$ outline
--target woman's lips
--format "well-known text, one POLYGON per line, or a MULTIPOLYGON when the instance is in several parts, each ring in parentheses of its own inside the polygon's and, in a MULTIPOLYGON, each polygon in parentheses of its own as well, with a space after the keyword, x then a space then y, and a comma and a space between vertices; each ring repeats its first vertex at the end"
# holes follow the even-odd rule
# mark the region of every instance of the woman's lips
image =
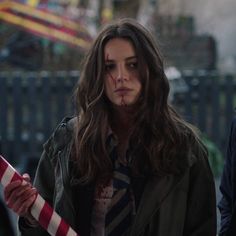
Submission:
POLYGON ((124 87, 120 87, 122 88, 117 88, 115 91, 115 93, 123 91, 131 91, 132 89, 124 87))
POLYGON ((131 90, 132 92, 132 89, 126 88, 122 88, 124 87, 120 88, 119 88, 115 90, 115 94, 116 93, 122 96, 123 95, 124 95, 130 92, 131 90))

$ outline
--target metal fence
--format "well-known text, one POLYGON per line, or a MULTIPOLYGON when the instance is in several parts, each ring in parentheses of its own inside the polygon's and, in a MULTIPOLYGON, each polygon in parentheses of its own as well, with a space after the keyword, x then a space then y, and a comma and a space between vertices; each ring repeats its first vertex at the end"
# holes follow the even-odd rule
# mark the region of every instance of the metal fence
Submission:
POLYGON ((195 125, 204 133, 218 146, 220 150, 224 153, 226 148, 230 125, 234 115, 234 111, 236 104, 236 82, 235 80, 236 78, 231 75, 220 75, 215 72, 196 71, 198 72, 191 71, 184 74, 184 78, 188 86, 188 91, 184 95, 182 101, 176 101, 175 106, 180 112, 186 120, 195 125))
POLYGON ((59 122, 64 116, 73 114, 72 95, 75 84, 79 77, 79 73, 75 70, 70 72, 59 72, 51 73, 47 72, 35 73, 22 73, 18 72, 10 73, 1 73, 0 76, 0 152, 10 161, 14 164, 18 164, 28 158, 38 158, 42 150, 42 145, 59 122))
MULTIPOLYGON (((39 155, 42 150, 42 145, 61 119, 66 115, 71 115, 74 113, 73 108, 72 97, 73 89, 79 77, 79 73, 75 70, 70 72, 59 72, 51 73, 47 72, 33 73, 18 73, 20 72, 9 73, 5 72, 0 74, 0 152, 10 161, 14 164, 18 164, 28 158, 38 159, 39 155)), ((221 76, 214 72, 208 73, 201 71, 196 72, 185 72, 183 75, 189 89, 183 93, 174 94, 173 104, 186 120, 195 125, 203 132, 223 151, 225 150, 230 125, 234 112, 234 108, 236 103, 235 95, 236 85, 235 78, 231 76, 221 76)))

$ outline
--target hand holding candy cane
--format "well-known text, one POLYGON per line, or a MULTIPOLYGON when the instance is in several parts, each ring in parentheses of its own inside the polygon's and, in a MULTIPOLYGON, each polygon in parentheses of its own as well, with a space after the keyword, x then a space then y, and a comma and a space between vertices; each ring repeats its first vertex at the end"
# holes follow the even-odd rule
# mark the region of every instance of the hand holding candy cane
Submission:
MULTIPOLYGON (((36 199, 37 193, 36 189, 32 187, 29 176, 25 174, 24 176, 23 174, 23 180, 20 180, 14 181, 7 185, 4 190, 4 196, 7 206, 20 216, 27 217, 27 219, 30 215, 30 211, 29 210, 32 205, 36 199)), ((30 218, 32 219, 32 215, 30 218)))
MULTIPOLYGON (((53 236, 78 236, 78 234, 67 224, 65 222, 45 201, 39 194, 31 188, 30 184, 25 181, 23 177, 17 173, 15 169, 0 155, 0 182, 5 188, 9 183, 13 183, 15 181, 21 181, 19 182, 15 182, 15 185, 10 185, 13 189, 20 186, 21 182, 25 186, 25 190, 29 192, 33 198, 34 194, 36 194, 36 199, 34 200, 30 210, 31 214, 48 233, 53 236)), ((17 205, 16 208, 18 211, 20 206, 17 205)), ((24 212, 23 210, 18 212, 24 212)))

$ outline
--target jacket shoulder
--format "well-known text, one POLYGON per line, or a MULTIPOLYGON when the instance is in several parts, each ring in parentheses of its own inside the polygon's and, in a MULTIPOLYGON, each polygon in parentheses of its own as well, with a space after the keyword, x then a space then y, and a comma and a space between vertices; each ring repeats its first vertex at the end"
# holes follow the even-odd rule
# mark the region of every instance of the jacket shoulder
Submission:
POLYGON ((188 139, 190 147, 189 149, 190 153, 190 155, 188 155, 188 161, 190 166, 191 166, 200 161, 201 163, 201 161, 206 162, 204 161, 208 159, 208 152, 207 148, 203 142, 201 138, 201 132, 200 134, 198 130, 198 133, 189 132, 188 135, 188 139))
POLYGON ((44 150, 48 153, 54 152, 53 153, 57 152, 61 150, 67 145, 72 142, 77 123, 77 117, 65 117, 58 125, 55 129, 52 134, 43 146, 44 146, 44 150))

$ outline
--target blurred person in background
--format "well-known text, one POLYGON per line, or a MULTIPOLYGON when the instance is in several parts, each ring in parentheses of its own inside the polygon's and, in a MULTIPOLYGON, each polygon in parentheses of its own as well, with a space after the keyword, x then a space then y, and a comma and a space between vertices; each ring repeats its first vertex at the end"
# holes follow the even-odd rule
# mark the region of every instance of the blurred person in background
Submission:
POLYGON ((38 165, 33 188, 30 182, 28 176, 24 176, 28 183, 23 185, 20 181, 11 182, 4 190, 5 200, 10 208, 20 215, 19 226, 22 236, 44 236, 49 235, 38 224, 30 214, 30 208, 35 198, 35 188, 72 227, 82 236, 110 236, 114 235, 147 236, 211 236, 216 235, 216 209, 214 180, 209 165, 206 149, 199 139, 194 127, 184 121, 168 103, 169 84, 164 71, 162 58, 154 39, 148 30, 134 20, 128 19, 122 19, 105 27, 98 35, 85 60, 76 92, 77 113, 75 118, 65 118, 59 125, 44 146, 44 151, 38 165))
POLYGON ((222 236, 232 236, 236 235, 236 117, 232 122, 231 127, 228 144, 227 150, 227 154, 225 160, 224 168, 221 180, 220 188, 221 194, 222 192, 222 197, 218 205, 221 215, 221 225, 219 235, 222 236))

